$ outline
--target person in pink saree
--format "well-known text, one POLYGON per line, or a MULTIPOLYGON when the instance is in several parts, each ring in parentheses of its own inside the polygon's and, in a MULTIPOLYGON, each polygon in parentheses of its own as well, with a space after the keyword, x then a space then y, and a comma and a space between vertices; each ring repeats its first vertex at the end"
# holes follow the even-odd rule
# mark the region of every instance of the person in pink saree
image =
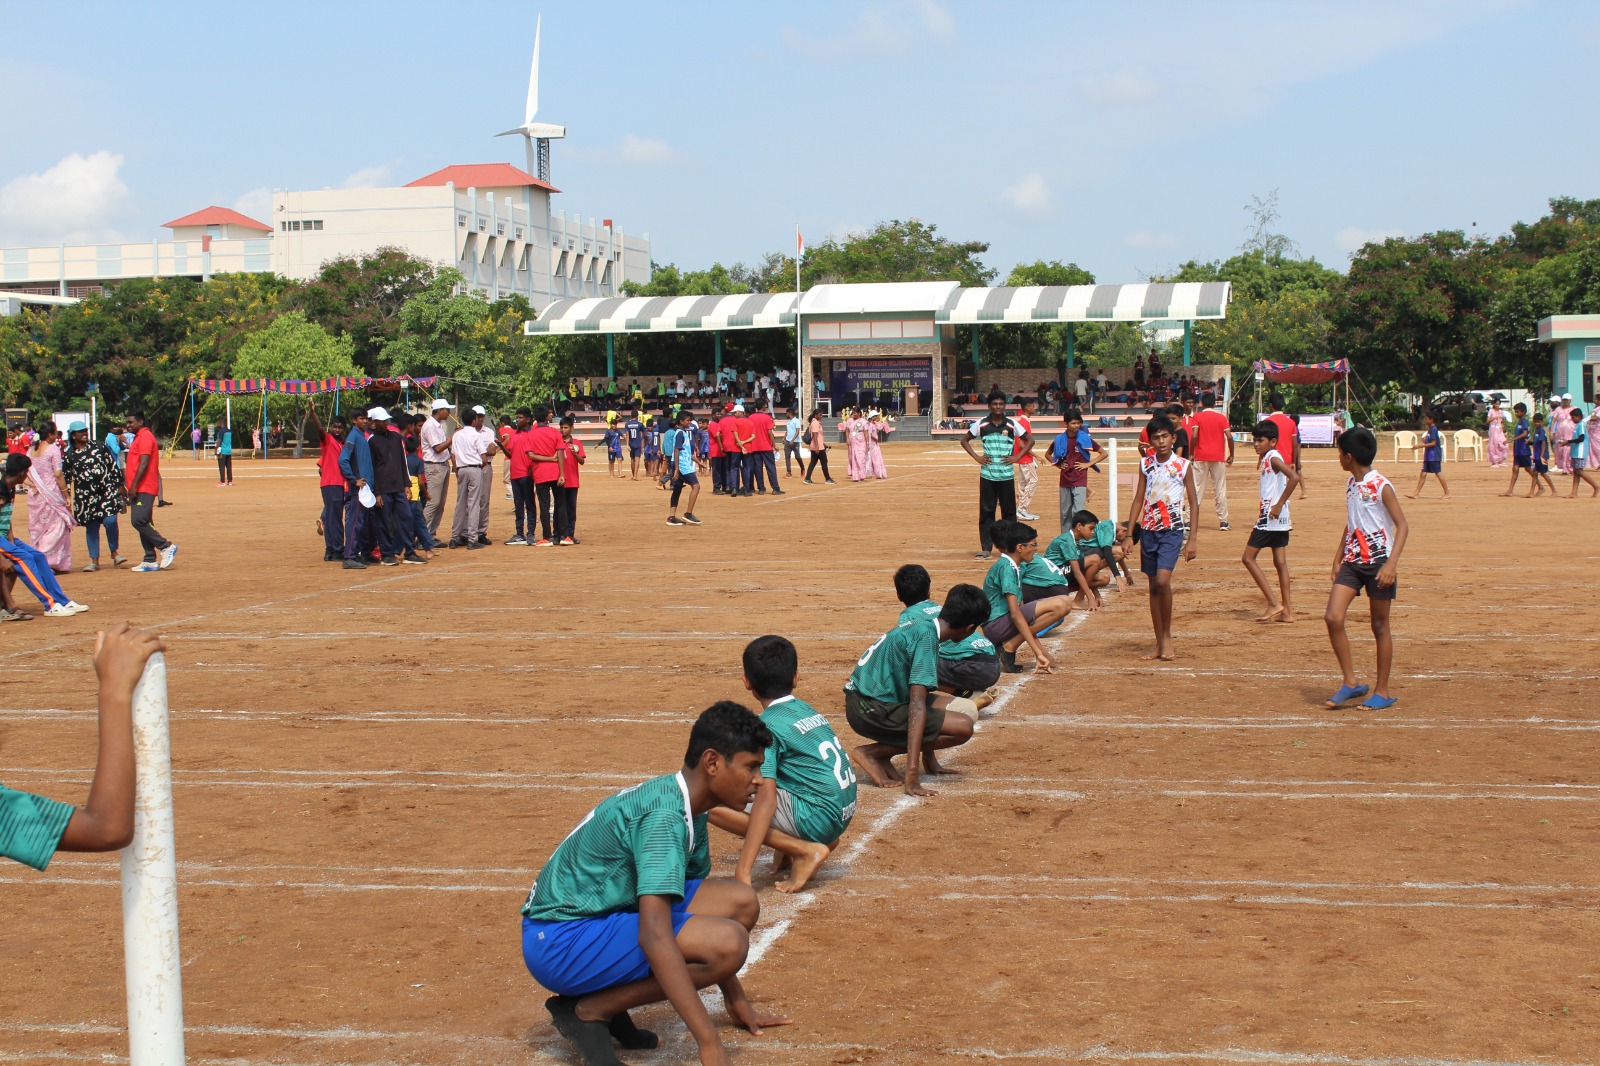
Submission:
POLYGON ((1501 408, 1500 400, 1493 400, 1487 415, 1487 457, 1491 467, 1499 467, 1505 464, 1511 453, 1505 428, 1510 416, 1501 408))
POLYGON ((1572 462, 1568 444, 1575 432, 1575 425, 1571 418, 1571 395, 1564 394, 1556 403, 1554 397, 1549 421, 1552 441, 1552 467, 1563 473, 1572 473, 1572 462))
POLYGON ((847 467, 850 480, 861 481, 867 477, 867 421, 863 418, 860 408, 853 408, 844 421, 840 423, 840 430, 846 434, 847 442, 847 467))
POLYGON ((72 547, 71 532, 75 524, 66 496, 66 487, 62 472, 62 456, 59 427, 48 423, 31 450, 32 463, 28 475, 29 488, 28 507, 29 543, 45 556, 52 570, 59 573, 71 572, 72 567, 72 547))
POLYGON ((878 413, 874 412, 867 421, 866 436, 866 462, 867 468, 865 476, 881 479, 888 478, 880 445, 895 428, 878 413))

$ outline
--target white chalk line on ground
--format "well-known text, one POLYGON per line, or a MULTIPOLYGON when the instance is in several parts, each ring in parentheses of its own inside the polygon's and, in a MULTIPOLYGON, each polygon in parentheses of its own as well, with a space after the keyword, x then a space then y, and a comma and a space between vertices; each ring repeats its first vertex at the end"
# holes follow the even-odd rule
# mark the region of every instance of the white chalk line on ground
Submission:
MULTIPOLYGON (((858 834, 853 834, 851 843, 840 856, 829 858, 835 872, 852 869, 865 853, 872 840, 890 827, 919 802, 918 798, 902 794, 886 809, 878 814, 868 826, 858 834)), ((823 894, 814 889, 804 894, 789 896, 792 903, 785 914, 772 924, 763 928, 751 938, 745 971, 752 969, 790 929, 794 921, 823 894)), ((1040 675, 1031 671, 1018 678, 1014 684, 1006 686, 990 706, 993 715, 998 715, 1029 684, 1040 675)), ((1062 625, 1052 639, 1052 645, 1058 647, 1061 640, 1089 615, 1078 613, 1062 625)), ((974 723, 975 732, 981 731, 984 721, 974 723)))
MULTIPOLYGON (((699 712, 690 710, 653 715, 592 717, 584 716, 565 717, 502 715, 459 715, 376 711, 364 714, 326 713, 311 709, 289 711, 275 710, 254 711, 250 710, 199 709, 170 713, 171 720, 235 722, 243 724, 257 724, 265 722, 337 722, 384 725, 433 724, 456 724, 588 726, 620 724, 681 726, 692 722, 699 712)), ((0 718, 36 718, 55 721, 96 720, 97 712, 74 709, 44 709, 34 710, 0 711, 0 718)))
POLYGON ((1286 716, 1265 716, 1259 719, 1156 718, 1085 716, 1066 714, 1046 714, 1014 720, 1007 724, 1014 726, 1042 726, 1090 729, 1166 729, 1223 731, 1357 728, 1361 729, 1454 730, 1473 730, 1526 729, 1548 731, 1600 731, 1600 722, 1553 719, 1370 719, 1360 712, 1349 717, 1333 719, 1286 716))

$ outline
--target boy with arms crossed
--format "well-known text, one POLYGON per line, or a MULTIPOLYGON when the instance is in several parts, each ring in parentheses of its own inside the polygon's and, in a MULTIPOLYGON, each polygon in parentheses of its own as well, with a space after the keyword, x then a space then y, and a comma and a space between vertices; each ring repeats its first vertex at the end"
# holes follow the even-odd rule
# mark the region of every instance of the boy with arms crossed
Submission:
POLYGON ((962 744, 971 738, 977 709, 971 700, 932 692, 938 687, 938 648, 941 641, 958 641, 970 636, 989 614, 983 590, 962 583, 952 588, 933 625, 916 621, 903 622, 876 641, 862 654, 844 688, 847 719, 854 731, 874 742, 854 748, 850 760, 881 789, 902 782, 906 795, 929 796, 936 794, 920 787, 920 772, 936 775, 956 772, 939 764, 933 752, 962 744), (907 756, 904 778, 889 760, 902 753, 907 756))
POLYGON ((1369 693, 1368 686, 1357 683, 1350 645, 1345 629, 1346 613, 1353 599, 1365 590, 1369 598, 1372 630, 1376 645, 1376 683, 1361 708, 1382 711, 1397 702, 1387 694, 1394 647, 1389 623, 1390 611, 1397 592, 1397 561, 1406 543, 1408 526, 1391 483, 1371 466, 1377 451, 1376 437, 1366 428, 1356 427, 1339 434, 1337 442, 1341 467, 1350 475, 1346 491, 1347 522, 1331 568, 1333 582, 1325 614, 1330 641, 1343 676, 1342 687, 1325 703, 1330 710, 1369 693))
POLYGON ((1025 641, 1036 655, 1035 672, 1053 673, 1053 662, 1038 639, 1037 633, 1062 620, 1071 611, 1071 601, 1062 594, 1025 602, 1022 584, 1023 567, 1031 563, 1038 552, 1037 533, 1032 527, 1015 522, 1002 521, 995 524, 992 536, 1002 555, 991 567, 984 581, 983 590, 989 603, 988 619, 983 628, 984 635, 998 647, 1002 672, 1021 673, 1014 656, 1025 641))
POLYGON ((574 1046, 585 1066, 622 1066, 611 1047, 613 1037, 630 1049, 655 1048, 656 1035, 632 1026, 629 1009, 667 1000, 679 1014, 697 1043, 702 1064, 727 1064, 730 1060, 697 990, 717 984, 733 1019, 754 1034, 790 1019, 760 1015, 751 1005, 736 975, 748 953, 748 935, 760 913, 754 890, 736 881, 709 878, 708 811, 719 805, 742 808, 754 801, 761 778, 760 767, 772 735, 757 717, 739 704, 722 700, 701 714, 692 729, 682 770, 631 787, 601 802, 560 844, 540 872, 522 908, 523 955, 531 975, 555 994, 545 1003, 559 1032, 574 1046))
POLYGON ((154 632, 133 629, 126 623, 121 623, 96 635, 93 663, 99 679, 99 745, 96 767, 85 806, 79 807, 0 786, 0 855, 43 872, 57 851, 102 852, 125 848, 133 839, 136 773, 132 732, 132 695, 150 655, 166 646, 154 632))
POLYGON ((734 873, 737 880, 749 886, 756 858, 764 844, 779 853, 772 873, 791 868, 790 880, 774 885, 779 892, 792 893, 801 890, 836 846, 855 813, 857 794, 856 778, 842 744, 822 713, 793 695, 798 673, 796 648, 782 636, 767 635, 747 644, 742 658, 745 686, 763 703, 762 721, 771 733, 754 802, 747 808, 715 807, 709 814, 710 824, 745 838, 734 873))
POLYGON ((1133 492, 1128 522, 1130 531, 1138 529, 1137 539, 1141 541, 1140 569, 1149 579, 1149 606, 1157 648, 1142 659, 1174 661, 1171 628, 1173 598, 1172 577, 1179 555, 1191 562, 1197 555, 1197 527, 1190 528, 1187 518, 1198 511, 1198 497, 1191 462, 1173 453, 1175 431, 1168 417, 1158 415, 1150 420, 1147 431, 1152 450, 1141 461, 1133 492))
POLYGON ((1297 471, 1287 464, 1275 447, 1280 435, 1278 425, 1270 420, 1263 420, 1252 429, 1253 443, 1258 459, 1260 504, 1258 516, 1242 558, 1243 564, 1266 598, 1268 610, 1255 621, 1262 622, 1292 622, 1291 582, 1287 561, 1287 548, 1292 527, 1288 501, 1300 479, 1297 471), (1281 602, 1275 600, 1257 557, 1262 548, 1270 549, 1280 588, 1281 602))

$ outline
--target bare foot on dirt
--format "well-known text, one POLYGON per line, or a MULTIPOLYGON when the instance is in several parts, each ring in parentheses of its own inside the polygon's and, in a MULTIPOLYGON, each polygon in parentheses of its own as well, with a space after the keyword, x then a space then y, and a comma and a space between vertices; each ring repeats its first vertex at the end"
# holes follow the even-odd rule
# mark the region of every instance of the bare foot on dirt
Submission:
POLYGON ((775 890, 786 893, 795 893, 802 889, 831 852, 826 845, 812 844, 803 857, 793 860, 791 879, 774 885, 775 890))
POLYGON ((851 762, 879 788, 888 788, 900 783, 903 779, 889 760, 868 753, 864 745, 851 750, 850 755, 851 762))

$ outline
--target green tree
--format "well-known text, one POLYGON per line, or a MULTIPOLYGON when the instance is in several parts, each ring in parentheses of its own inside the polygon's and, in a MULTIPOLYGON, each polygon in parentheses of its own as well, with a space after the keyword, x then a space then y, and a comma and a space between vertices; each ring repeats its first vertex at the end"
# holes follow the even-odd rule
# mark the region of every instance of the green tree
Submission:
MULTIPOLYGON (((306 318, 304 312, 292 311, 280 315, 242 340, 228 376, 239 378, 265 378, 285 380, 314 380, 360 374, 353 359, 354 345, 349 337, 335 336, 306 318)), ((231 396, 232 424, 236 433, 245 436, 262 421, 262 399, 260 394, 231 396)), ((268 396, 266 405, 268 419, 297 420, 303 434, 307 402, 300 397, 268 396)), ((202 426, 222 423, 229 406, 229 397, 213 394, 207 396, 196 416, 202 426)), ((186 411, 180 415, 180 421, 186 420, 186 411)))
MULTIPOLYGON (((841 240, 830 238, 806 250, 801 268, 802 286, 807 289, 822 283, 897 282, 949 280, 970 287, 988 285, 997 274, 978 258, 990 248, 987 242, 976 241, 956 242, 938 234, 936 225, 913 219, 881 222, 865 233, 852 234, 841 240)), ((781 277, 794 278, 794 258, 785 257, 781 277)))
POLYGON ((1359 372, 1370 384, 1395 386, 1421 395, 1425 411, 1437 390, 1472 387, 1491 368, 1491 333, 1489 316, 1498 274, 1485 242, 1469 239, 1461 231, 1443 231, 1414 238, 1394 238, 1365 245, 1353 258, 1346 282, 1336 291, 1328 312, 1332 326, 1359 372))
POLYGON ((408 300, 429 288, 436 276, 435 267, 398 248, 386 247, 364 256, 345 256, 326 262, 315 277, 298 288, 286 299, 286 307, 303 311, 308 320, 331 332, 352 338, 357 366, 366 374, 383 375, 381 359, 388 344, 400 336, 404 328, 400 315, 408 300))

